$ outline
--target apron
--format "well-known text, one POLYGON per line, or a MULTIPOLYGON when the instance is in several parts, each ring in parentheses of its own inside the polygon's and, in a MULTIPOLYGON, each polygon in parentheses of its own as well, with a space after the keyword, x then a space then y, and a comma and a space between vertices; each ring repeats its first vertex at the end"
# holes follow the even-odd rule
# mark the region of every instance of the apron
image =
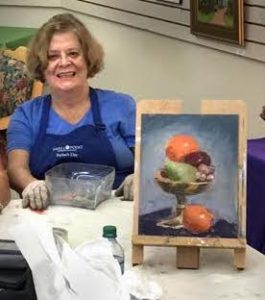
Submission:
POLYGON ((67 134, 63 135, 47 134, 46 131, 48 124, 50 107, 51 105, 51 98, 45 99, 41 120, 39 133, 31 151, 29 164, 32 175, 36 178, 42 180, 45 176, 45 172, 56 165, 66 162, 79 162, 91 164, 99 164, 111 166, 115 168, 115 178, 113 188, 116 189, 121 183, 127 175, 133 173, 133 164, 130 168, 122 169, 118 169, 116 158, 110 141, 106 134, 105 124, 102 122, 97 94, 95 90, 90 87, 90 93, 91 107, 93 119, 95 125, 85 125, 78 128, 67 134))

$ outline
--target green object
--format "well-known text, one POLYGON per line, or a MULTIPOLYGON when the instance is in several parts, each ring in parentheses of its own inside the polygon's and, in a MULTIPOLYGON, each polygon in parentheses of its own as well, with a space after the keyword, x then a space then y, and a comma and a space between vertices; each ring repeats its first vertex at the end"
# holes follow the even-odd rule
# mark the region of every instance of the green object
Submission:
POLYGON ((179 162, 174 162, 170 160, 166 160, 165 165, 165 170, 168 177, 170 179, 174 181, 178 181, 187 183, 188 182, 192 182, 196 181, 196 175, 197 169, 191 165, 185 163, 179 162))
POLYGON ((117 231, 116 226, 111 225, 107 225, 103 227, 103 237, 108 238, 116 238, 117 236, 117 231))
POLYGON ((38 30, 35 28, 15 27, 8 27, 0 26, 0 49, 5 49, 7 48, 13 50, 20 46, 27 46, 29 42, 36 32, 38 30))

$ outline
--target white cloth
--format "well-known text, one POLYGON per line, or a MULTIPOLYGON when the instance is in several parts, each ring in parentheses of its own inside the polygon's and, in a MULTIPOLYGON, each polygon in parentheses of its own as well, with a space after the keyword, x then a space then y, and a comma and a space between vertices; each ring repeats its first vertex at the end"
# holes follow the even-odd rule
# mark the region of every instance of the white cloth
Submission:
POLYGON ((25 188, 22 193, 22 205, 24 208, 29 207, 33 209, 45 209, 48 205, 48 190, 44 180, 35 180, 28 184, 25 188))
POLYGON ((98 300, 129 300, 129 293, 125 291, 120 291, 120 286, 121 272, 119 266, 113 256, 108 242, 103 238, 97 241, 85 244, 76 251, 71 248, 66 242, 61 239, 54 238, 52 230, 47 222, 43 222, 39 219, 35 218, 30 220, 24 219, 21 223, 11 227, 10 232, 20 250, 30 266, 32 272, 38 300, 85 300, 89 299, 98 300))

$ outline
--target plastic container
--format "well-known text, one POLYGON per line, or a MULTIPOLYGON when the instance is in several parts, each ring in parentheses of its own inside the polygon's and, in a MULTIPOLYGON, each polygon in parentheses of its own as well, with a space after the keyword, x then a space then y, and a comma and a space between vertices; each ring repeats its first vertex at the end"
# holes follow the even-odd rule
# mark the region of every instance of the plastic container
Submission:
POLYGON ((53 205, 63 205, 91 209, 95 209, 100 203, 110 198, 115 175, 115 169, 109 166, 101 165, 71 162, 70 162, 57 165, 49 170, 45 174, 45 179, 50 197, 50 203, 53 205))
POLYGON ((107 238, 111 245, 112 253, 114 257, 118 262, 120 266, 122 275, 124 272, 124 251, 122 247, 118 242, 116 238, 117 236, 117 230, 115 226, 111 225, 107 225, 103 227, 103 237, 106 238, 107 238))

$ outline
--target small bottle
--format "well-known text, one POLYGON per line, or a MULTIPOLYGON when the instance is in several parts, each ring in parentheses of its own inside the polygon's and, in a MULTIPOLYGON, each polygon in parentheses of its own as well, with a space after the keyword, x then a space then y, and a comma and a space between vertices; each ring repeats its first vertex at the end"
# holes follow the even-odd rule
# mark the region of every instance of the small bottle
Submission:
POLYGON ((111 225, 107 225, 103 227, 103 237, 106 238, 107 238, 111 245, 112 252, 114 257, 118 262, 120 266, 122 275, 124 272, 124 251, 122 247, 118 242, 116 238, 117 236, 117 230, 115 226, 111 225))

